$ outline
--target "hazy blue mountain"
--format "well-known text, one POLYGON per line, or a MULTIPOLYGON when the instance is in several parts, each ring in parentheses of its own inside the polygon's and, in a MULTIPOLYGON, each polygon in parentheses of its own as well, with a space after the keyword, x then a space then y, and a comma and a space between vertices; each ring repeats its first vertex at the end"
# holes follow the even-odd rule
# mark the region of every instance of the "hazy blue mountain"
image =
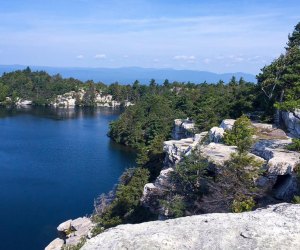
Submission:
MULTIPOLYGON (((220 80, 228 82, 233 75, 238 79, 242 77, 247 81, 256 82, 255 75, 240 72, 219 74, 205 71, 183 70, 177 70, 165 68, 161 69, 132 67, 114 68, 86 68, 64 67, 29 66, 33 70, 43 70, 52 75, 58 73, 65 77, 72 77, 84 81, 89 80, 93 80, 96 82, 100 81, 108 84, 116 81, 123 84, 131 83, 138 79, 142 83, 149 83, 150 79, 155 79, 157 83, 162 83, 166 78, 170 81, 189 82, 200 83, 205 81, 209 83, 215 83, 220 80)), ((26 68, 24 65, 0 65, 0 72, 1 76, 5 72, 9 72, 26 68)))

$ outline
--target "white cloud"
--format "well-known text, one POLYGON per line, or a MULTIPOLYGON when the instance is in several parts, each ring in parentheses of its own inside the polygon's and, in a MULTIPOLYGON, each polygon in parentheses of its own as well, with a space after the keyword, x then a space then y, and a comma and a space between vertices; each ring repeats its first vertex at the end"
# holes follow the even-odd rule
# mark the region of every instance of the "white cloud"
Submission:
POLYGON ((176 55, 178 56, 174 56, 173 59, 176 60, 189 61, 193 61, 197 58, 195 56, 191 55, 192 56, 180 55, 176 55))
POLYGON ((82 55, 77 55, 76 58, 79 59, 83 59, 85 57, 82 55))
POLYGON ((212 60, 208 58, 206 58, 202 61, 206 64, 209 64, 212 60))
POLYGON ((96 54, 94 58, 99 59, 105 59, 108 57, 104 54, 96 54))

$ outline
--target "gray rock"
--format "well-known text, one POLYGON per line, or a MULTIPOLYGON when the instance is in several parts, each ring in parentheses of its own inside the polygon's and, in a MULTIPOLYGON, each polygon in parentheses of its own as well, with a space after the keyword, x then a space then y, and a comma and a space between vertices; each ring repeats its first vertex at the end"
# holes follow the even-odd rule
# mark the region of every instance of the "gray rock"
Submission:
MULTIPOLYGON (((296 137, 300 138, 300 120, 293 115, 292 113, 288 112, 281 112, 282 114, 281 116, 284 124, 290 133, 296 137)), ((300 110, 298 110, 297 109, 296 114, 300 116, 300 110)))
POLYGON ((219 127, 224 129, 225 130, 231 130, 236 120, 232 119, 226 119, 222 121, 219 127))
POLYGON ((174 125, 172 134, 172 138, 175 140, 179 140, 185 138, 192 137, 194 136, 195 124, 193 121, 187 118, 188 119, 175 119, 174 121, 174 125))
POLYGON ((72 219, 68 220, 64 222, 63 222, 57 227, 57 231, 62 232, 64 232, 70 229, 71 228, 71 224, 72 220, 70 220, 72 219))
POLYGON ((72 220, 68 220, 60 224, 57 228, 58 232, 62 234, 66 245, 77 245, 80 241, 82 238, 87 237, 89 238, 91 234, 91 231, 94 226, 90 218, 86 217, 79 217, 79 218, 72 220))
POLYGON ((291 144, 291 139, 287 139, 285 140, 261 140, 256 143, 253 147, 252 152, 253 153, 263 158, 268 161, 267 165, 269 174, 278 175, 284 175, 293 173, 295 168, 300 162, 300 153, 287 150, 285 148, 290 142, 291 144))
POLYGON ((164 221, 158 221, 132 225, 122 225, 111 229, 87 241, 81 250, 94 250, 98 249, 105 250, 133 249, 138 250, 153 250, 158 249, 162 250, 173 249, 266 249, 274 250, 279 249, 289 250, 300 249, 300 205, 286 204, 284 203, 271 206, 265 209, 261 209, 251 212, 234 214, 232 213, 210 214, 187 217, 164 221))
POLYGON ((163 150, 166 154, 166 157, 164 163, 165 166, 173 166, 177 164, 183 157, 191 153, 193 149, 197 148, 196 147, 207 134, 207 132, 203 132, 199 134, 195 134, 193 137, 177 140, 173 140, 165 141, 163 145, 163 150))
POLYGON ((45 249, 46 250, 61 250, 64 244, 64 240, 60 239, 61 238, 57 238, 51 242, 45 249))
POLYGON ((225 132, 223 128, 215 127, 214 127, 209 130, 209 138, 210 142, 218 143, 221 142, 224 136, 224 132, 225 132))
MULTIPOLYGON (((207 145, 201 145, 199 148, 199 153, 210 162, 215 164, 218 165, 223 165, 226 161, 230 160, 232 154, 237 152, 236 148, 238 147, 234 146, 228 146, 223 144, 217 143, 213 143, 213 142, 207 145)), ((264 159, 258 156, 253 154, 248 154, 252 156, 257 160, 264 162, 264 159)))

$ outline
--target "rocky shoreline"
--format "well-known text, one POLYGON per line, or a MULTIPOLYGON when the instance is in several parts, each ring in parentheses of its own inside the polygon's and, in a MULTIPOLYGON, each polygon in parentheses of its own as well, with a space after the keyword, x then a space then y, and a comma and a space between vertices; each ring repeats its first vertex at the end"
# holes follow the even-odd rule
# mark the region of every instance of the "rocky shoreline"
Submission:
MULTIPOLYGON (((78 91, 72 91, 65 93, 61 95, 57 95, 49 104, 49 106, 56 107, 69 108, 73 108, 77 106, 86 106, 85 102, 88 97, 93 104, 93 106, 102 107, 121 107, 119 106, 128 107, 134 105, 134 104, 127 100, 123 101, 119 101, 115 100, 113 96, 108 94, 103 94, 102 92, 96 91, 92 93, 93 97, 90 96, 90 93, 83 89, 79 89, 78 91)), ((6 97, 5 102, 1 105, 15 105, 18 107, 27 107, 33 105, 33 101, 28 99, 24 99, 17 97, 14 102, 11 97, 6 97)))

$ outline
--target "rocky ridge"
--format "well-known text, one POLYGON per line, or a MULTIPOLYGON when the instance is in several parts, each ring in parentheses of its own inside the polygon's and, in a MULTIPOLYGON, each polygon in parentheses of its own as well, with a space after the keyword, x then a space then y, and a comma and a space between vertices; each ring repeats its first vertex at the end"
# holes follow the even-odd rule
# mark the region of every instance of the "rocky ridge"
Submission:
POLYGON ((199 215, 163 221, 157 221, 131 225, 121 225, 111 229, 87 241, 82 250, 136 249, 159 250, 184 249, 268 249, 272 250, 281 249, 300 249, 300 205, 284 204, 277 204, 264 209, 259 209, 255 211, 242 213, 219 213, 199 215))
MULTIPOLYGON (((170 180, 170 174, 182 159, 193 151, 207 159, 207 161, 215 165, 222 165, 230 159, 232 153, 236 152, 236 146, 228 146, 222 143, 223 136, 226 130, 231 130, 236 120, 230 119, 223 120, 219 127, 212 127, 210 131, 199 134, 194 133, 195 126, 191 120, 181 120, 176 119, 174 122, 173 136, 173 140, 164 142, 165 161, 164 166, 160 174, 154 183, 149 183, 145 185, 142 200, 145 206, 149 207, 153 212, 158 213, 160 217, 168 216, 168 211, 159 206, 156 201, 158 196, 167 190, 171 189, 173 184, 170 180)), ((261 187, 274 187, 274 197, 279 200, 290 201, 298 187, 297 184, 295 170, 300 163, 300 153, 287 150, 286 146, 292 142, 291 138, 282 130, 277 128, 270 124, 257 123, 253 122, 253 125, 256 130, 256 142, 251 151, 250 155, 263 163, 267 174, 259 179, 258 182, 261 187)))

